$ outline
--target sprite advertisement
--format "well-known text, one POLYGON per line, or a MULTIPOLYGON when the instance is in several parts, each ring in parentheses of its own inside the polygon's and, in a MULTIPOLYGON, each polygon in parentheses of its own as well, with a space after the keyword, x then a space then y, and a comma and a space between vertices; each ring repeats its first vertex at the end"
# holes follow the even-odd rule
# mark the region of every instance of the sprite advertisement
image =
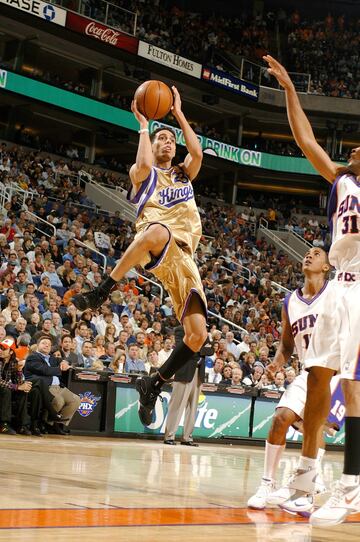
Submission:
MULTIPOLYGON (((212 393, 201 392, 199 398, 195 426, 193 432, 194 437, 210 438, 233 437, 248 437, 251 406, 252 398, 247 396, 224 396, 212 393)), ((126 385, 117 385, 116 390, 116 399, 114 427, 115 432, 154 434, 164 434, 165 430, 169 401, 171 395, 170 391, 162 391, 161 396, 163 401, 158 400, 156 404, 154 421, 151 425, 144 427, 138 417, 138 394, 134 388, 126 385)), ((184 414, 178 428, 177 436, 181 435, 184 422, 184 414)))
MULTIPOLYGON (((250 437, 251 432, 250 426, 252 405, 252 397, 228 393, 221 394, 202 390, 199 397, 198 406, 193 434, 194 438, 250 437)), ((133 386, 117 384, 116 389, 116 395, 114 425, 114 432, 144 434, 163 435, 165 431, 169 403, 171 395, 171 388, 162 391, 161 395, 162 401, 158 400, 156 404, 154 420, 150 426, 142 426, 138 416, 138 394, 133 386)), ((266 439, 269 431, 278 401, 261 398, 256 398, 254 402, 254 413, 252 427, 252 439, 266 439)), ((340 445, 344 445, 344 425, 334 436, 325 436, 325 443, 340 445)), ((287 435, 287 441, 302 442, 302 434, 290 426, 287 435)), ((183 413, 176 436, 181 436, 184 423, 184 413, 183 413)))
MULTIPOLYGON (((266 439, 269 431, 278 401, 274 401, 257 398, 255 403, 252 438, 266 439)), ((339 431, 332 437, 328 436, 325 437, 325 442, 331 444, 344 445, 344 424, 339 431)), ((290 427, 287 434, 286 439, 289 441, 298 442, 302 442, 302 433, 296 430, 292 427, 290 427)))

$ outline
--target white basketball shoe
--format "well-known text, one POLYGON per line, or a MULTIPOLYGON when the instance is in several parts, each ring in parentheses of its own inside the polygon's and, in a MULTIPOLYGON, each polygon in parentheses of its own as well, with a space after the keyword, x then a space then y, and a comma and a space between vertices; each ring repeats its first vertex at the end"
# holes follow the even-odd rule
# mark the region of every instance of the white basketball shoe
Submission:
MULTIPOLYGON (((312 511, 314 504, 314 495, 316 492, 316 483, 318 476, 316 468, 310 468, 306 469, 297 469, 286 485, 268 499, 268 503, 277 504, 283 509, 291 513, 306 512, 312 511)), ((319 488, 323 489, 323 483, 319 488)))
POLYGON ((261 483, 256 492, 253 496, 248 499, 247 506, 250 508, 261 510, 266 508, 267 499, 270 494, 275 490, 275 485, 274 481, 270 479, 262 478, 261 483))
POLYGON ((348 515, 360 512, 360 485, 354 486, 346 486, 340 481, 335 484, 331 497, 326 501, 326 503, 310 515, 310 523, 315 526, 332 526, 342 523, 348 515))

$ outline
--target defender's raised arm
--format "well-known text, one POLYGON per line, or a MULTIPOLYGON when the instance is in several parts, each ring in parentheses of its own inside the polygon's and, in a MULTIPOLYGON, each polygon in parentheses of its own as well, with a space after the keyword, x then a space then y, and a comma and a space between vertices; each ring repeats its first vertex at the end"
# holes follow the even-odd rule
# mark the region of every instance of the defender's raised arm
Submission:
POLYGON ((294 86, 288 73, 282 65, 270 55, 267 55, 262 58, 269 64, 268 72, 276 78, 285 91, 288 120, 295 140, 298 145, 306 157, 320 174, 322 176, 331 183, 335 180, 338 165, 333 162, 321 146, 317 143, 310 123, 303 110, 294 86))

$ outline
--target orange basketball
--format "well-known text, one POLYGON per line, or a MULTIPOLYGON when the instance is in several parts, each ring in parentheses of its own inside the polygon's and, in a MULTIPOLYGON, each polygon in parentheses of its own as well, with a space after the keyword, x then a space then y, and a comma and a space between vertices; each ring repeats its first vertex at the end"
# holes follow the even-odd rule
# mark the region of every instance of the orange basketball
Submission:
POLYGON ((156 80, 150 80, 141 84, 137 89, 134 96, 139 111, 148 119, 154 119, 154 120, 162 118, 168 114, 173 104, 173 94, 169 87, 163 82, 156 80))

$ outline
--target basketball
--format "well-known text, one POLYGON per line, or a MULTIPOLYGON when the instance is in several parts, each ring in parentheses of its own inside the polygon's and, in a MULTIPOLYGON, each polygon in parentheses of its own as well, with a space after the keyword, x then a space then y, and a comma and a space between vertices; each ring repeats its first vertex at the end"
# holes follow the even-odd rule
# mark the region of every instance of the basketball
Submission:
POLYGON ((148 119, 154 119, 154 120, 162 118, 168 114, 173 104, 173 95, 171 89, 166 84, 161 81, 155 80, 150 80, 141 84, 137 89, 134 96, 138 110, 148 119))

